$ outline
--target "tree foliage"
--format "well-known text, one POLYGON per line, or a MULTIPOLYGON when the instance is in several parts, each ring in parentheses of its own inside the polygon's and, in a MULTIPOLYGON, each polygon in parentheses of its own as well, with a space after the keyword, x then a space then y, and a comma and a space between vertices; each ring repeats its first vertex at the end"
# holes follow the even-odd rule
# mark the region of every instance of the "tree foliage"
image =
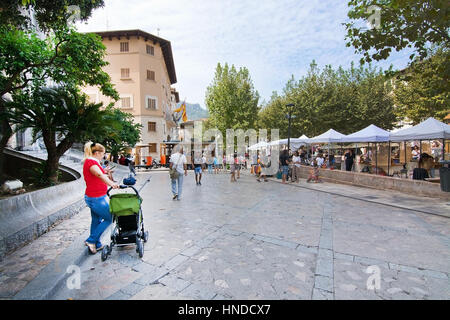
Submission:
POLYGON ((230 68, 227 63, 223 66, 219 63, 216 68, 214 79, 207 89, 205 101, 210 117, 207 125, 218 129, 222 132, 225 141, 226 129, 243 129, 244 131, 250 128, 256 128, 257 121, 259 94, 254 88, 248 69, 244 67, 237 70, 233 64, 230 68))
POLYGON ((113 120, 108 110, 101 110, 102 104, 94 104, 89 102, 87 96, 74 87, 61 87, 45 88, 37 87, 20 91, 13 95, 13 100, 7 104, 9 112, 9 121, 16 125, 16 130, 31 128, 33 133, 33 140, 42 137, 46 147, 48 155, 44 172, 49 181, 53 183, 57 183, 57 170, 60 157, 76 142, 91 140, 100 141, 121 129, 120 123, 113 120))
POLYGON ((450 71, 450 49, 439 48, 435 50, 434 54, 425 60, 414 63, 411 67, 406 69, 397 78, 394 93, 394 100, 397 107, 396 111, 399 118, 414 125, 419 123, 429 117, 434 117, 441 120, 450 112, 450 83, 449 79, 450 71))
POLYGON ((101 69, 108 64, 103 59, 106 54, 106 49, 97 35, 93 34, 82 34, 70 29, 60 30, 51 36, 41 40, 34 31, 23 31, 0 26, 0 71, 0 96, 25 88, 31 83, 42 86, 48 78, 55 82, 73 85, 98 85, 103 94, 118 99, 118 95, 110 81, 109 75, 101 69))
POLYGON ((121 125, 119 130, 112 132, 102 140, 104 145, 108 152, 109 152, 115 157, 126 149, 128 148, 132 148, 139 142, 141 134, 142 125, 140 124, 134 123, 134 117, 130 113, 126 113, 111 106, 105 109, 109 112, 108 113, 107 118, 121 125))
POLYGON ((362 63, 387 59, 393 50, 399 51, 406 48, 413 48, 414 52, 410 57, 412 61, 417 54, 422 59, 428 55, 430 44, 439 45, 448 48, 450 44, 449 30, 450 26, 450 8, 448 0, 351 0, 348 4, 350 8, 348 16, 352 21, 344 24, 347 30, 347 46, 353 46, 357 53, 363 54, 362 63), (358 21, 362 19, 367 21, 377 16, 379 17, 372 28, 360 27, 358 21))
POLYGON ((385 129, 392 129, 397 119, 395 115, 393 101, 390 95, 391 87, 381 70, 375 70, 370 66, 357 68, 352 64, 351 69, 345 70, 341 67, 335 70, 330 66, 325 66, 321 71, 313 61, 306 76, 297 81, 292 77, 287 83, 281 96, 275 92, 269 102, 261 111, 259 115, 260 127, 269 129, 278 128, 281 137, 287 137, 288 131, 288 123, 286 105, 292 102, 295 106, 291 123, 291 137, 298 137, 303 134, 311 137, 322 133, 332 128, 342 133, 347 134, 360 130, 370 124, 374 124, 385 129))
POLYGON ((37 27, 42 31, 46 32, 66 27, 69 22, 71 17, 75 14, 80 21, 86 21, 91 15, 94 9, 104 6, 104 0, 0 0, 0 23, 6 25, 15 26, 20 29, 27 30, 37 27), (27 12, 34 12, 35 25, 33 25, 33 20, 27 12), (81 10, 77 11, 71 10, 75 5, 81 10))

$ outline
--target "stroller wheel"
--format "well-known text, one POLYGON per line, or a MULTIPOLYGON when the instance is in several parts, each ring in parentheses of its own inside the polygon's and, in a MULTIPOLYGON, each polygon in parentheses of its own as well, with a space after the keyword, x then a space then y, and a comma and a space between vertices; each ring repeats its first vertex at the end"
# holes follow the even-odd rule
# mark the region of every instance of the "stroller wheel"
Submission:
POLYGON ((110 254, 110 249, 108 245, 107 245, 102 249, 101 256, 101 260, 104 261, 107 259, 108 254, 110 254))
POLYGON ((137 249, 136 249, 139 254, 139 257, 142 258, 144 253, 144 247, 142 239, 141 241, 140 239, 137 243, 137 249))
POLYGON ((148 231, 145 231, 144 234, 144 242, 146 243, 148 241, 149 235, 148 231))

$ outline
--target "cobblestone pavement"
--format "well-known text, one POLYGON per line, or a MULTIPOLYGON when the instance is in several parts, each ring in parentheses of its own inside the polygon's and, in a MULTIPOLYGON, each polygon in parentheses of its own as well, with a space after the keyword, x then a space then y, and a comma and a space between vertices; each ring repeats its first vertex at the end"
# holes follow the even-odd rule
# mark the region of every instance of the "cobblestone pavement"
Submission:
MULTIPOLYGON (((192 172, 185 178, 183 199, 179 201, 172 201, 167 172, 138 174, 138 183, 143 181, 150 175, 152 180, 142 191, 145 228, 150 231, 150 239, 145 245, 145 254, 141 260, 136 253, 135 246, 115 247, 109 259, 102 263, 99 254, 88 257, 80 267, 81 284, 79 289, 70 289, 65 285, 53 295, 53 299, 450 299, 450 220, 446 217, 420 212, 428 210, 435 214, 448 215, 450 210, 446 201, 413 197, 399 193, 325 183, 310 185, 303 180, 298 184, 283 184, 274 181, 257 183, 249 174, 242 174, 237 183, 230 183, 230 176, 224 174, 212 175, 204 174, 201 186, 196 186, 192 172)), ((32 243, 16 251, 0 263, 0 297, 6 299, 12 298, 70 243, 88 229, 90 221, 89 211, 84 209, 81 213, 63 222, 32 243)))

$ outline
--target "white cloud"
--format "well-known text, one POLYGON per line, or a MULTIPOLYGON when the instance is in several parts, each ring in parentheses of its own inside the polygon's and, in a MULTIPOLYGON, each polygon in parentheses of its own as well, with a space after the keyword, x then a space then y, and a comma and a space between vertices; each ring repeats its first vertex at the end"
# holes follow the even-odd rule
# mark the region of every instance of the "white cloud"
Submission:
MULTIPOLYGON (((326 64, 349 66, 351 61, 358 62, 360 57, 355 55, 353 49, 345 46, 345 30, 342 25, 347 19, 347 1, 326 0, 282 0, 278 1, 268 0, 212 0, 208 1, 200 0, 161 0, 142 1, 106 0, 106 8, 96 9, 87 24, 79 25, 80 32, 128 29, 140 29, 156 35, 159 27, 161 37, 171 41, 178 83, 174 85, 180 93, 180 97, 186 97, 188 102, 199 103, 203 106, 206 87, 211 83, 217 62, 233 64, 237 67, 246 66, 262 99, 269 100, 273 90, 280 92, 292 73, 297 80, 306 73, 310 63, 314 58, 321 67, 326 64)), ((406 65, 408 54, 396 54, 389 61, 379 64, 386 68, 391 62, 396 66, 402 67, 406 65)))

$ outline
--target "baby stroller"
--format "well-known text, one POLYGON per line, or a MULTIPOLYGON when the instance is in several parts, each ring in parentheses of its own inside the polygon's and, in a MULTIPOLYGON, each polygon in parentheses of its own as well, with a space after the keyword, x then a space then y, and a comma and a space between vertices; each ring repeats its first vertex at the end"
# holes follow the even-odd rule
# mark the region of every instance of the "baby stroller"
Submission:
MULTIPOLYGON (((131 193, 118 193, 110 195, 111 188, 108 189, 107 194, 110 199, 110 209, 113 219, 114 228, 111 234, 111 243, 102 249, 101 257, 102 261, 105 261, 112 251, 113 246, 124 246, 136 243, 136 251, 142 259, 144 252, 144 245, 148 240, 149 235, 147 230, 145 232, 143 221, 143 216, 141 208, 142 199, 140 196, 138 191, 131 185, 124 185, 120 185, 120 189, 130 188, 135 192, 131 193)), ((145 184, 150 180, 149 178, 141 188, 141 191, 145 184)), ((126 178, 123 182, 127 183, 126 178)))

